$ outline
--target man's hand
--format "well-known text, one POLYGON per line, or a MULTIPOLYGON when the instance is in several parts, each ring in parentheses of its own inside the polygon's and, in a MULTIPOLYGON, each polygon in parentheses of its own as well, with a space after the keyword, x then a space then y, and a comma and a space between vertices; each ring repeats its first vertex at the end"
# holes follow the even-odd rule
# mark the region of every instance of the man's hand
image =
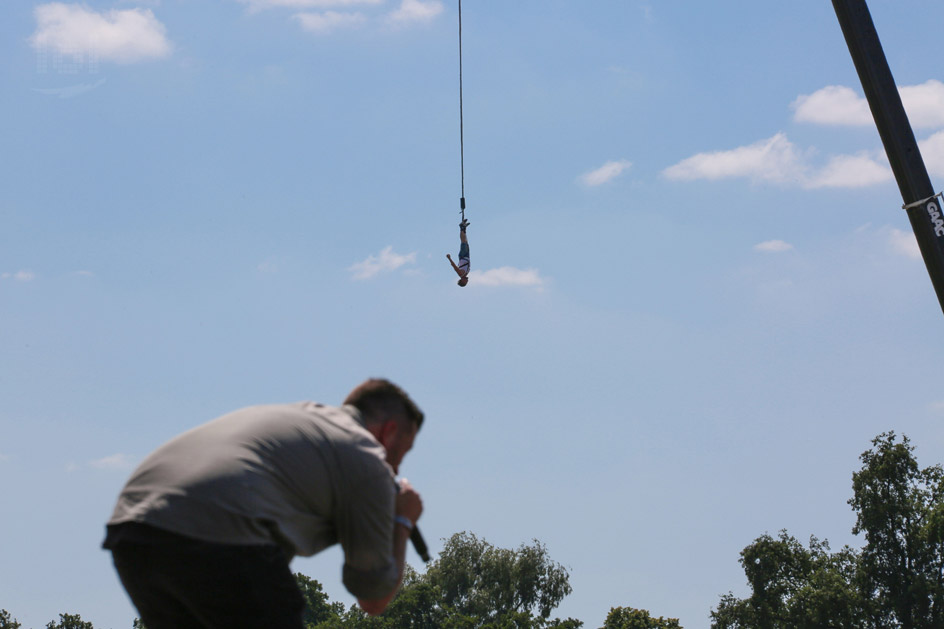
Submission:
MULTIPOLYGON (((397 586, 386 596, 379 599, 359 599, 358 602, 361 608, 370 616, 374 616, 383 612, 392 600, 399 588, 404 573, 406 546, 411 531, 404 526, 394 525, 393 552, 400 576, 397 586)), ((397 516, 403 516, 415 524, 422 512, 423 508, 422 501, 419 495, 406 479, 401 479, 399 483, 400 489, 396 496, 395 503, 395 512, 397 516)))
POLYGON ((401 515, 405 517, 415 524, 421 516, 423 510, 423 506, 421 497, 406 479, 400 479, 400 490, 396 497, 396 506, 395 511, 396 515, 401 515))

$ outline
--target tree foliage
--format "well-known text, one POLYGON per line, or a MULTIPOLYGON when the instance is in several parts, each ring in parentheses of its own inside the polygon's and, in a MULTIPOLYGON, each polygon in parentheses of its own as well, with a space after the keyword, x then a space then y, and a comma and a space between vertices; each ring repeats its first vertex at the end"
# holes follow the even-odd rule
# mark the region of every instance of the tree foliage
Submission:
POLYGON ((545 546, 537 541, 513 550, 498 548, 470 533, 454 534, 445 544, 442 553, 423 575, 408 567, 402 587, 385 612, 378 617, 369 617, 354 606, 312 627, 327 629, 346 627, 361 629, 437 628, 448 629, 576 629, 583 624, 575 619, 549 619, 552 611, 571 590, 567 569, 551 560, 545 546))
POLYGON ((0 629, 18 629, 22 626, 16 619, 12 617, 8 611, 4 609, 0 609, 0 629))
POLYGON ((944 470, 938 465, 921 470, 913 454, 914 449, 907 437, 897 442, 894 432, 882 434, 873 440, 873 449, 862 454, 863 469, 853 475, 854 497, 849 501, 857 513, 857 520, 853 533, 865 535, 866 545, 861 554, 862 568, 859 582, 864 594, 873 600, 871 615, 874 623, 886 620, 906 628, 944 626, 944 511, 944 470))
POLYGON ((306 627, 317 626, 340 616, 344 610, 343 603, 330 603, 327 595, 323 590, 322 585, 317 581, 300 573, 295 573, 294 577, 305 602, 305 608, 303 616, 303 621, 306 627))
POLYGON ((60 619, 58 623, 52 621, 47 624, 46 629, 94 629, 93 624, 90 622, 82 621, 81 616, 77 614, 59 614, 60 619))
POLYGON ((854 585, 858 556, 853 549, 846 547, 836 553, 831 553, 827 542, 811 538, 807 548, 785 531, 781 531, 777 539, 765 534, 758 538, 741 552, 740 562, 746 574, 752 593, 748 598, 742 600, 729 593, 723 596, 717 609, 711 612, 714 627, 721 629, 791 629, 797 627, 860 627, 863 611, 862 601, 854 585))
POLYGON ((567 570, 550 559, 546 547, 536 540, 530 545, 522 545, 516 550, 497 548, 469 533, 462 532, 454 535, 447 541, 440 556, 427 573, 428 580, 439 588, 444 606, 461 614, 491 621, 510 613, 534 614, 546 620, 554 608, 572 591, 567 570))
POLYGON ((871 449, 861 455, 862 468, 853 474, 853 498, 848 501, 858 516, 852 533, 865 535, 865 545, 859 552, 847 547, 831 554, 828 543, 812 537, 807 548, 783 531, 776 539, 764 534, 742 551, 740 560, 752 593, 742 600, 730 593, 723 595, 717 608, 710 613, 716 629, 772 629, 841 627, 927 629, 944 627, 944 472, 939 465, 920 470, 907 436, 899 442, 892 431, 874 438, 871 449))
POLYGON ((661 617, 657 618, 652 617, 648 611, 629 607, 615 607, 610 609, 602 629, 682 629, 678 619, 661 617))

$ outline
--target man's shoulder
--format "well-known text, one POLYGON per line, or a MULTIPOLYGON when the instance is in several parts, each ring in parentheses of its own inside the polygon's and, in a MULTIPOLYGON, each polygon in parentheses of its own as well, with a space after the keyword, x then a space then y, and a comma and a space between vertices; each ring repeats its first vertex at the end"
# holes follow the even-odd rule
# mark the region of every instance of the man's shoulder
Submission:
POLYGON ((300 408, 311 415, 334 444, 334 449, 339 459, 344 462, 357 461, 363 472, 370 474, 384 473, 387 467, 385 449, 366 428, 360 413, 355 407, 347 405, 336 407, 309 402, 303 403, 300 408))

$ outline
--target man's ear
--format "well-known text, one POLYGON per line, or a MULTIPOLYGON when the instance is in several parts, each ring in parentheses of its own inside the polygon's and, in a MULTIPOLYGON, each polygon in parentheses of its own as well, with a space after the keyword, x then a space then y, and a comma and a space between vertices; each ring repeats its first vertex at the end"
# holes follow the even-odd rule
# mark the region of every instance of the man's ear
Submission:
POLYGON ((384 446, 397 432, 399 428, 395 420, 386 420, 381 425, 379 442, 380 441, 384 446))

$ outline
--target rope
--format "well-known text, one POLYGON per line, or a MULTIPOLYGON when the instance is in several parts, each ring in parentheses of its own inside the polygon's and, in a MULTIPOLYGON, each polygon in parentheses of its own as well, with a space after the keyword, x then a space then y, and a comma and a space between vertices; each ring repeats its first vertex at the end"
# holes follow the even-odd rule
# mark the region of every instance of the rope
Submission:
POLYGON ((463 112, 462 47, 462 23, 461 0, 458 0, 458 30, 459 52, 459 102, 460 124, 460 157, 461 191, 460 206, 463 222, 465 219, 464 167, 464 125, 463 112))

